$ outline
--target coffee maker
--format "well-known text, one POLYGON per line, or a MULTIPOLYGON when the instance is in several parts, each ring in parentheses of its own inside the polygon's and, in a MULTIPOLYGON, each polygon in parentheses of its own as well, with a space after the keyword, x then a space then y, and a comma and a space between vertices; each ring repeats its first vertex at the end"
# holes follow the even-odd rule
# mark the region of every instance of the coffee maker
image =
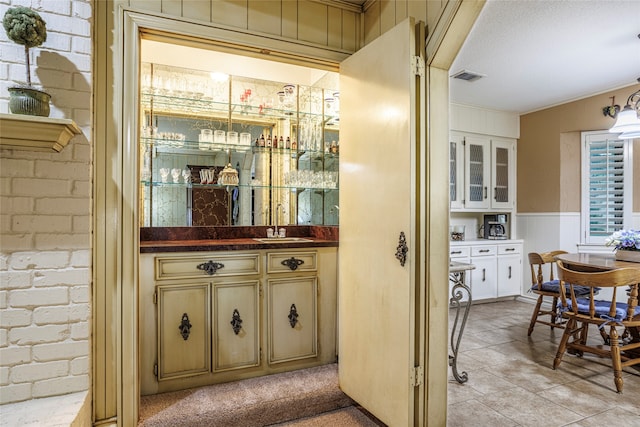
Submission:
POLYGON ((490 215, 484 215, 483 227, 484 233, 484 238, 494 240, 501 240, 508 239, 509 230, 508 219, 508 214, 492 214, 490 215))

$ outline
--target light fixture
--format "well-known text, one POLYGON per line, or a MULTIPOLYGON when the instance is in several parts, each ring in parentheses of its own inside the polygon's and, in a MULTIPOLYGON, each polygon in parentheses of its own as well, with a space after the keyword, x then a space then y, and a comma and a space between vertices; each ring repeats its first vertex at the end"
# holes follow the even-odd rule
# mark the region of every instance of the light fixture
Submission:
POLYGON ((609 129, 609 132, 614 133, 621 133, 629 138, 635 138, 635 136, 627 136, 633 133, 633 135, 640 134, 640 119, 638 116, 640 109, 640 89, 630 95, 627 100, 627 102, 623 110, 616 114, 617 118, 616 122, 613 127, 609 129))
POLYGON ((618 138, 621 139, 639 139, 640 137, 640 130, 636 130, 638 131, 633 131, 625 132, 621 133, 618 138))

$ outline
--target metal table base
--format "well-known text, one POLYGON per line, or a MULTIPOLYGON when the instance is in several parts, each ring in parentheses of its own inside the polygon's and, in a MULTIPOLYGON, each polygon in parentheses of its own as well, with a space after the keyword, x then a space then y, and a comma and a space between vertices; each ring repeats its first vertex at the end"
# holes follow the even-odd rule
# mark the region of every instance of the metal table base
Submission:
POLYGON ((451 366, 453 375, 457 382, 462 383, 466 382, 468 378, 467 372, 458 373, 457 360, 459 348, 471 305, 472 300, 470 288, 464 282, 466 272, 475 268, 473 264, 464 263, 452 261, 450 262, 449 279, 454 285, 451 290, 450 307, 455 309, 456 313, 451 333, 451 347, 453 354, 449 356, 449 366, 451 366), (460 316, 462 306, 461 302, 465 296, 465 291, 468 298, 465 305, 461 321, 460 316))

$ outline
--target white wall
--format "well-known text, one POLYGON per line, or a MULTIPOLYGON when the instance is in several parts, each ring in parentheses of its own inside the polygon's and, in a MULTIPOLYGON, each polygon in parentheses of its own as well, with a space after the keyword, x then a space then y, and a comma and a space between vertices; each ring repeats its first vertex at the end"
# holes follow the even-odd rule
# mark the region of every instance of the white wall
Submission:
MULTIPOLYGON (((50 118, 72 118, 84 132, 72 139, 61 153, 0 149, 0 403, 3 404, 90 390, 91 282, 91 198, 91 146, 87 138, 91 136, 90 117, 91 95, 91 22, 92 12, 90 0, 1 0, 0 9, 1 17, 11 6, 27 6, 37 11, 47 24, 47 41, 41 46, 30 50, 32 84, 52 95, 50 118)), ((0 30, 0 112, 9 113, 7 88, 25 81, 24 48, 8 39, 4 29, 0 30)))

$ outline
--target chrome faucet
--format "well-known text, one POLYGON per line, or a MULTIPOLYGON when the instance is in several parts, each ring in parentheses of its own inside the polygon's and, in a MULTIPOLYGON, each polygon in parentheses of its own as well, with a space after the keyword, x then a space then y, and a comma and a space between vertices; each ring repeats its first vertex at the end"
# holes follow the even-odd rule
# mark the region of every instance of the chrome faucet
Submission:
POLYGON ((274 238, 278 238, 279 237, 278 224, 278 209, 281 208, 283 209, 283 207, 281 203, 278 203, 276 207, 275 214, 274 223, 275 229, 274 234, 274 238))

